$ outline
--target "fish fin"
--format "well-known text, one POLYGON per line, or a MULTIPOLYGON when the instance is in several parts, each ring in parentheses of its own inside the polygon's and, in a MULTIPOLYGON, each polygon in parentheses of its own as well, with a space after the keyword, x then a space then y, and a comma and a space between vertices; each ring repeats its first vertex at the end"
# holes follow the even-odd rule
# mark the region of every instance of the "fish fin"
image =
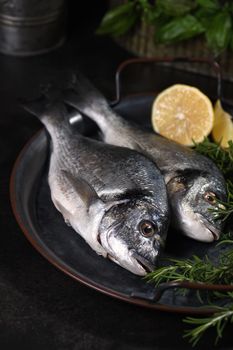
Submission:
POLYGON ((23 108, 31 114, 36 116, 39 120, 43 122, 46 119, 50 121, 60 122, 64 120, 66 120, 66 116, 68 113, 67 109, 65 105, 62 100, 58 100, 54 98, 51 99, 43 94, 42 95, 35 99, 31 100, 25 100, 21 99, 20 102, 21 107, 23 108))
POLYGON ((70 88, 68 89, 67 89, 63 92, 63 96, 64 102, 78 110, 80 112, 85 114, 85 103, 88 103, 84 101, 86 100, 82 100, 78 94, 74 89, 70 88))
POLYGON ((70 184, 72 187, 78 194, 80 198, 86 207, 89 207, 94 203, 98 201, 102 201, 92 186, 85 180, 81 177, 77 176, 74 177, 72 174, 65 170, 61 170, 66 179, 70 184))
POLYGON ((62 213, 66 223, 74 228, 76 232, 80 234, 96 253, 105 257, 108 255, 105 250, 99 242, 98 238, 99 230, 99 225, 104 214, 105 210, 105 204, 99 197, 96 192, 90 184, 85 180, 81 177, 75 177, 69 172, 65 170, 61 170, 62 173, 65 179, 66 186, 72 187, 73 192, 72 200, 72 204, 69 200, 69 207, 71 204, 74 209, 73 213, 65 208, 62 203, 55 203, 58 209, 62 213), (78 211, 76 211, 75 206, 77 206, 78 211), (78 220, 76 221, 75 217, 78 217, 78 220))
POLYGON ((109 103, 107 101, 101 92, 91 83, 89 79, 79 72, 76 72, 76 73, 72 75, 70 82, 70 88, 74 90, 79 95, 81 99, 87 102, 91 99, 98 100, 107 104, 109 103))
POLYGON ((62 205, 63 204, 59 202, 54 198, 52 196, 52 200, 56 208, 63 216, 65 223, 69 226, 70 226, 70 222, 68 218, 69 218, 69 213, 66 208, 62 205))
POLYGON ((129 198, 123 199, 118 199, 105 202, 100 198, 95 190, 86 180, 81 177, 77 176, 74 177, 72 174, 65 170, 62 170, 62 172, 68 182, 76 192, 86 208, 94 208, 96 203, 98 208, 100 203, 102 209, 105 211, 109 210, 111 207, 116 205, 123 204, 129 202, 129 198))
POLYGON ((92 113, 93 109, 100 108, 103 110, 103 108, 109 108, 108 103, 104 96, 103 96, 101 92, 96 89, 89 80, 80 73, 77 73, 72 75, 71 79, 67 87, 63 92, 63 98, 66 103, 72 106, 88 116, 93 117, 92 113))
POLYGON ((31 100, 21 99, 19 101, 22 108, 23 108, 31 114, 32 114, 40 118, 41 114, 42 116, 43 114, 48 107, 49 103, 48 99, 44 96, 42 94, 39 98, 31 100))
POLYGON ((20 105, 27 111, 32 114, 36 116, 40 119, 42 119, 45 114, 51 114, 55 112, 57 115, 67 114, 67 110, 65 105, 63 101, 62 91, 60 89, 56 88, 51 84, 47 84, 45 85, 41 85, 40 88, 40 93, 39 97, 30 100, 21 98, 19 101, 20 105))

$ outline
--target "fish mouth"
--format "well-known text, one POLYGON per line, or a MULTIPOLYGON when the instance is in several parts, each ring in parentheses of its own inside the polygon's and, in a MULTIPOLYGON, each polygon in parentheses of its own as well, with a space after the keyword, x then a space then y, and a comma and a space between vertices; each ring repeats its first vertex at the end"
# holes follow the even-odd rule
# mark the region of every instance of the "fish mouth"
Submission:
POLYGON ((210 232, 213 236, 214 240, 219 240, 220 234, 221 234, 221 230, 217 229, 215 226, 202 216, 201 219, 202 222, 205 226, 210 232))
POLYGON ((154 265, 151 263, 145 258, 141 256, 135 252, 133 252, 135 251, 131 252, 132 256, 137 262, 147 273, 151 272, 155 270, 155 265, 154 265))
MULTIPOLYGON (((152 264, 146 259, 141 256, 135 252, 130 250, 128 253, 130 258, 131 264, 134 268, 133 270, 128 267, 124 266, 124 265, 120 259, 119 261, 110 248, 109 251, 107 253, 107 258, 117 264, 136 274, 142 275, 146 275, 144 274, 154 271, 155 267, 153 264, 152 264), (134 265, 136 264, 137 266, 134 265)), ((101 244, 101 239, 99 234, 97 238, 97 239, 100 244, 101 244)))
POLYGON ((151 262, 137 253, 136 253, 134 249, 129 249, 126 244, 122 244, 119 240, 117 244, 118 252, 114 250, 113 244, 116 243, 116 237, 112 236, 112 239, 110 239, 111 233, 113 233, 113 228, 119 227, 120 223, 115 223, 110 226, 106 234, 103 236, 99 233, 97 236, 97 240, 103 247, 107 253, 107 258, 117 264, 135 274, 143 276, 152 271, 154 271, 155 267, 151 262))

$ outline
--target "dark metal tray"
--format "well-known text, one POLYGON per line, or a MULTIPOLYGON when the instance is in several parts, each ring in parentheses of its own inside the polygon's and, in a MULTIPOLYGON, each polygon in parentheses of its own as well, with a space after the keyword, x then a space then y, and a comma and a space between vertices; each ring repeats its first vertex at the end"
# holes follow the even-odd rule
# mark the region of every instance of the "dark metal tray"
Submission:
MULTIPOLYGON (((55 266, 78 281, 87 285, 99 291, 125 301, 150 308, 168 311, 205 314, 210 313, 214 309, 202 305, 194 289, 224 289, 226 286, 212 286, 196 284, 169 283, 156 288, 138 276, 134 275, 108 260, 97 255, 74 230, 66 225, 61 215, 55 208, 50 197, 50 192, 47 181, 47 161, 48 151, 46 134, 43 129, 31 139, 21 152, 15 164, 11 178, 11 197, 12 207, 16 218, 24 234, 36 249, 55 266), (188 291, 185 296, 174 287, 189 287, 188 291)), ((214 263, 224 247, 214 244, 200 243, 182 236, 178 232, 169 231, 165 255, 171 257, 183 258, 192 256, 194 254, 201 256, 207 255, 214 263)), ((149 126, 151 106, 154 95, 134 95, 121 100, 114 108, 124 117, 149 126)), ((98 130, 92 128, 92 134, 98 130)), ((233 286, 227 287, 233 290, 233 286)))

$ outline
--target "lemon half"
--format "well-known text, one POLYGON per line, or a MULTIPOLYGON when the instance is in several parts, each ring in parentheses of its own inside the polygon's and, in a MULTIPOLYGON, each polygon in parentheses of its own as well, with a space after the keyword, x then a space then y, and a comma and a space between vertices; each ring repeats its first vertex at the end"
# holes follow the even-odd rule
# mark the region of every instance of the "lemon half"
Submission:
POLYGON ((155 98, 152 108, 152 125, 154 130, 158 133, 167 138, 175 141, 181 144, 189 146, 193 145, 193 140, 197 143, 202 142, 204 138, 211 132, 214 124, 214 113, 212 104, 209 98, 197 88, 188 85, 176 84, 164 90, 155 98))
POLYGON ((215 105, 214 112, 214 124, 212 132, 212 137, 215 142, 220 143, 221 147, 225 148, 229 146, 227 141, 233 141, 233 124, 231 116, 223 109, 220 100, 218 100, 215 105))

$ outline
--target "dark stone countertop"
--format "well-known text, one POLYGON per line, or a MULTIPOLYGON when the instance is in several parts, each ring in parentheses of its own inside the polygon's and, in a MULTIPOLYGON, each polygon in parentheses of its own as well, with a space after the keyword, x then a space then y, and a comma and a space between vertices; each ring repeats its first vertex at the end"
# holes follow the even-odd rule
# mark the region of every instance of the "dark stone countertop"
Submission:
MULTIPOLYGON (((20 58, 0 55, 0 161, 1 182, 0 193, 0 297, 0 350, 17 349, 71 350, 78 349, 146 350, 167 349, 191 349, 191 345, 182 338, 185 326, 182 321, 183 315, 159 312, 128 304, 104 295, 77 282, 56 269, 33 248, 23 235, 12 213, 9 196, 9 179, 14 162, 19 152, 28 140, 41 126, 37 120, 25 113, 19 106, 18 97, 37 95, 40 85, 50 81, 61 81, 68 70, 81 69, 108 96, 114 96, 114 75, 117 65, 131 55, 119 47, 110 39, 94 37, 93 31, 103 11, 105 3, 103 1, 100 5, 92 8, 92 13, 83 17, 78 14, 72 18, 68 30, 68 38, 64 46, 57 50, 43 56, 20 58)), ((228 326, 222 339, 216 349, 233 349, 231 326, 228 326)), ((213 348, 214 332, 210 331, 195 349, 213 348)))

